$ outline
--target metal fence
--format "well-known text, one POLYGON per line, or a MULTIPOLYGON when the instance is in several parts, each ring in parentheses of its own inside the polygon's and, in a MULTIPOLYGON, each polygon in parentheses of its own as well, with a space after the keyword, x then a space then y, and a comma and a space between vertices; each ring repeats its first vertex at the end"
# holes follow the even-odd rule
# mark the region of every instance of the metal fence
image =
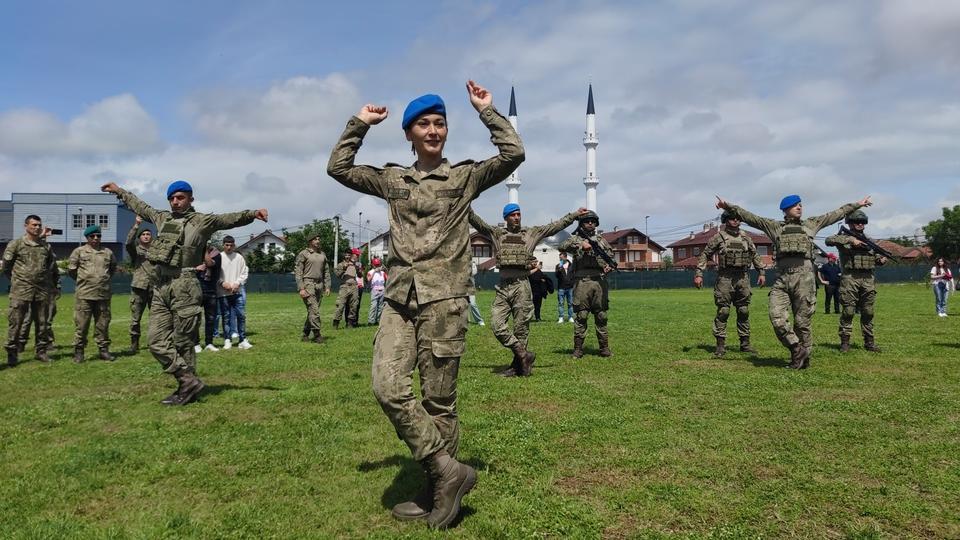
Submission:
MULTIPOLYGON (((692 287, 694 271, 672 270, 663 271, 649 271, 613 273, 609 275, 610 287, 614 289, 663 289, 692 287)), ((892 265, 876 269, 876 280, 881 283, 927 283, 930 267, 925 265, 892 265)), ((284 292, 293 293, 297 291, 294 276, 290 274, 257 273, 250 275, 246 287, 247 292, 284 292)), ((491 289, 499 282, 499 272, 480 272, 475 278, 478 289, 491 289)), ((116 274, 111 281, 112 293, 122 294, 130 291, 131 276, 127 274, 116 274)), ((67 276, 62 277, 62 292, 73 293, 75 289, 75 282, 67 276)), ((716 278, 716 271, 705 271, 704 276, 704 286, 712 287, 716 278)), ((5 276, 0 274, 0 291, 5 295, 9 290, 9 279, 5 276)), ((775 276, 775 270, 766 270, 767 283, 771 283, 775 276)), ((543 272, 548 278, 555 281, 553 272, 543 272)), ((339 287, 338 280, 334 277, 333 291, 339 287)), ((756 281, 757 272, 752 271, 752 281, 756 281)))

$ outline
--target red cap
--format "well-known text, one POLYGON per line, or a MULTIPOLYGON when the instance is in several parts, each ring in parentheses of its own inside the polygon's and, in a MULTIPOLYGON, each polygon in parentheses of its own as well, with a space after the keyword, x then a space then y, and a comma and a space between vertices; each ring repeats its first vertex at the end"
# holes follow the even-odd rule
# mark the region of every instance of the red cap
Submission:
POLYGON ((833 253, 829 253, 828 252, 827 257, 829 260, 835 260, 837 259, 837 255, 833 253))

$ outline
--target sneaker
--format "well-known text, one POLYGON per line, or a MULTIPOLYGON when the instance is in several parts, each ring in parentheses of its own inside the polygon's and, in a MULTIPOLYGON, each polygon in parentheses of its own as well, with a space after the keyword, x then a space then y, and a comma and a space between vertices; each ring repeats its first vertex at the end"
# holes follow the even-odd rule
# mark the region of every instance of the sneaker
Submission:
POLYGON ((202 350, 213 352, 219 352, 220 349, 216 347, 213 343, 211 343, 206 345, 206 347, 202 350))
POLYGON ((194 351, 196 353, 201 353, 203 349, 201 347, 198 343, 196 346, 195 344, 194 351))
POLYGON ((560 324, 564 322, 564 318, 563 317, 559 317, 558 322, 557 320, 558 324, 560 324))
POLYGON ((574 323, 575 321, 574 322, 574 317, 570 317, 568 321, 570 323, 574 323))
POLYGON ((478 325, 481 326, 485 326, 484 320, 483 322, 482 320, 478 322, 478 325))
POLYGON ((227 350, 231 349, 232 345, 231 339, 225 339, 224 342, 224 344, 222 348, 225 350, 227 350))
POLYGON ((238 333, 232 333, 231 336, 231 340, 239 340, 239 336, 238 333))
POLYGON ((245 350, 252 348, 252 344, 246 339, 244 339, 238 344, 238 348, 245 350))

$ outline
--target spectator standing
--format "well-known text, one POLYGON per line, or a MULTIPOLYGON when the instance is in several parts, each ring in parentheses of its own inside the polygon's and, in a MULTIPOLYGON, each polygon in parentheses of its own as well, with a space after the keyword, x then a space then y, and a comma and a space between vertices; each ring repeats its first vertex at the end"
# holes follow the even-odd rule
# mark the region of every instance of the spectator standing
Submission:
POLYGON ((947 317, 947 298, 952 287, 952 273, 948 265, 943 257, 939 257, 936 261, 935 266, 931 269, 930 274, 931 283, 933 287, 935 296, 937 314, 941 317, 947 317))
POLYGON ((385 300, 384 295, 387 278, 387 273, 382 266, 380 258, 374 258, 372 261, 373 268, 367 273, 366 280, 369 284, 371 288, 371 301, 368 316, 368 324, 371 325, 379 324, 385 300))
POLYGON ((195 267, 200 285, 202 296, 202 303, 204 315, 204 340, 205 346, 195 344, 195 352, 199 353, 203 350, 214 352, 220 351, 214 344, 214 338, 218 336, 219 301, 217 294, 217 284, 220 273, 220 252, 213 245, 208 244, 205 251, 204 262, 195 267))
POLYGON ((542 273, 542 261, 537 261, 536 267, 532 269, 529 278, 531 286, 534 308, 534 321, 541 322, 541 307, 544 298, 553 293, 554 290, 552 282, 542 273))
POLYGON ((230 349, 236 340, 240 349, 250 349, 252 346, 247 339, 245 331, 245 293, 244 286, 248 278, 249 272, 244 257, 236 251, 235 239, 229 235, 224 237, 223 244, 223 250, 220 256, 220 269, 217 290, 221 314, 226 324, 227 334, 224 339, 223 349, 230 349))
MULTIPOLYGON (((470 311, 470 316, 473 321, 480 326, 484 326, 485 324, 484 320, 477 304, 475 293, 468 296, 468 300, 470 311)), ((471 269, 470 280, 471 290, 475 290, 476 283, 475 278, 478 271, 478 266, 475 259, 471 259, 471 269)))
POLYGON ((573 274, 571 262, 566 252, 559 252, 560 262, 556 265, 555 272, 557 283, 558 307, 558 323, 564 323, 564 303, 566 303, 567 318, 569 323, 574 323, 573 304, 573 274))
POLYGON ((841 314, 839 289, 842 277, 842 270, 838 262, 838 258, 836 254, 830 253, 827 256, 828 262, 822 265, 818 271, 818 281, 824 286, 825 292, 825 313, 830 315, 831 300, 834 307, 834 313, 841 314))

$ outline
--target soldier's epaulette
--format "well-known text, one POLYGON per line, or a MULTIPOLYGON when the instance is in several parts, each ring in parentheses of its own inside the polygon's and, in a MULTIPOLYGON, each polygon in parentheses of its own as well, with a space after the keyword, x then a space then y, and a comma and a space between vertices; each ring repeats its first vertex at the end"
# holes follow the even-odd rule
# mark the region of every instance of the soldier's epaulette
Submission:
POLYGON ((475 161, 471 159, 467 159, 453 165, 452 168, 454 168, 467 165, 471 165, 475 163, 475 161))

